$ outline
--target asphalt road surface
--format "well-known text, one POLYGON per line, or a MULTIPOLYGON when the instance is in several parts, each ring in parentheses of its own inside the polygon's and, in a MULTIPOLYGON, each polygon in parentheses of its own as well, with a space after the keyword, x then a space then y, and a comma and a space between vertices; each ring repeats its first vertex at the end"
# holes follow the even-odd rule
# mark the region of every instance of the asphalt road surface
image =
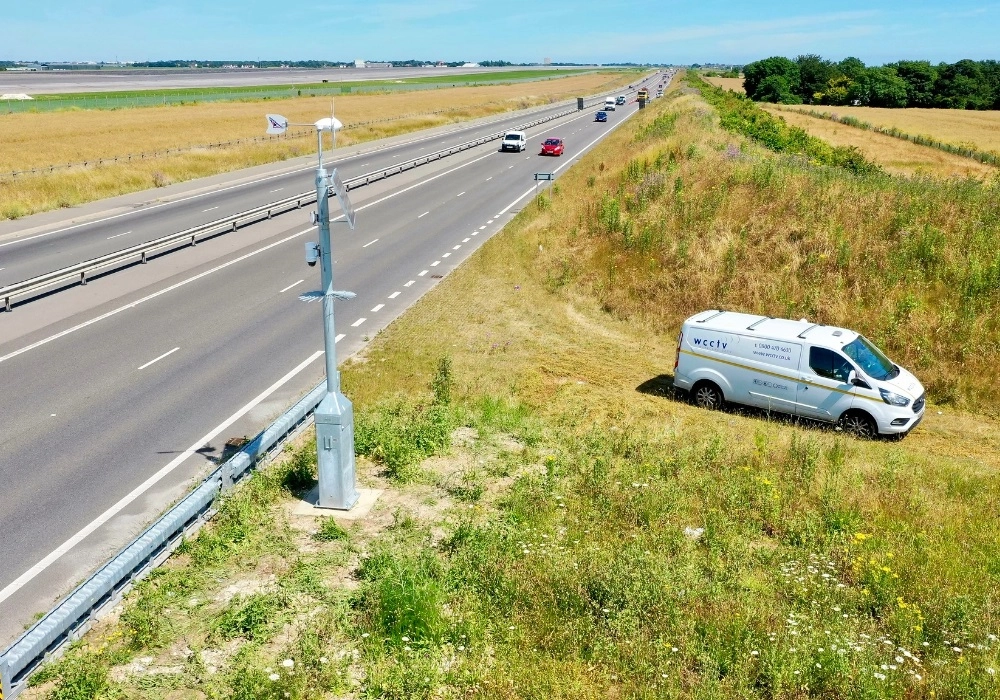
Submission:
MULTIPOLYGON (((319 287, 318 269, 304 265, 303 243, 316 238, 305 211, 287 214, 37 300, 0 316, 0 494, 0 642, 11 640, 36 613, 45 610, 209 471, 228 437, 255 434, 319 381, 323 374, 321 304, 300 302, 298 294, 319 287)), ((607 123, 594 123, 592 108, 529 130, 529 150, 502 154, 493 142, 350 193, 359 214, 354 232, 341 222, 333 225, 336 285, 359 295, 337 306, 338 350, 342 359, 357 350, 470 255, 532 199, 535 172, 559 174, 637 110, 634 103, 612 112, 607 123), (538 144, 549 135, 566 139, 566 153, 557 159, 538 156, 538 144)), ((205 208, 203 200, 189 199, 150 218, 150 224, 180 230, 205 208)), ((73 236, 59 240, 76 253, 94 244, 118 225, 102 221, 80 231, 80 250, 73 236)), ((43 236, 22 252, 21 266, 30 266, 31 256, 49 257, 43 236)), ((300 189, 309 187, 310 174, 290 173, 300 189)), ((261 195, 264 188, 250 180, 254 195, 234 202, 236 207, 261 195)), ((382 159, 399 154, 390 148, 370 154, 382 159)), ((32 231, 34 220, 20 222, 32 231)))
POLYGON ((543 66, 515 67, 497 68, 399 68, 251 69, 226 70, 217 69, 58 70, 44 71, 0 71, 0 93, 49 94, 219 87, 243 87, 319 83, 326 79, 331 83, 368 80, 398 80, 406 78, 527 70, 552 70, 555 74, 560 68, 543 66))

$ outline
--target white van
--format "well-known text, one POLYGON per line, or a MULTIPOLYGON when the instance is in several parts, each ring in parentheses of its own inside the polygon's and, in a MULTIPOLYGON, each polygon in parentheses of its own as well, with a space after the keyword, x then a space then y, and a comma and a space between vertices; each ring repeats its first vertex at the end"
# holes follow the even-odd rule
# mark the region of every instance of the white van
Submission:
POLYGON ((913 375, 893 363, 875 345, 854 331, 812 323, 710 309, 689 318, 682 324, 674 370, 674 386, 689 392, 697 405, 710 409, 720 408, 726 401, 836 424, 845 431, 865 438, 880 434, 905 435, 924 418, 925 389, 913 375))
POLYGON ((511 150, 519 152, 525 150, 527 143, 526 134, 522 131, 511 131, 505 133, 501 142, 500 151, 506 151, 511 150))
POLYGON ((614 97, 609 97, 605 100, 604 109, 606 111, 615 111, 616 107, 616 101, 614 97))

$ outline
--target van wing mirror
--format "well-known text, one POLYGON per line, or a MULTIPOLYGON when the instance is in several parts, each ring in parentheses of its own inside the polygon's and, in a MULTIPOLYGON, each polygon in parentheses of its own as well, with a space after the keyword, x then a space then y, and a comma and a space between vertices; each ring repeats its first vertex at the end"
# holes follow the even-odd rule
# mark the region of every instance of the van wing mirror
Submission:
POLYGON ((858 377, 856 371, 852 369, 849 371, 848 378, 848 383, 855 386, 859 385, 858 377))

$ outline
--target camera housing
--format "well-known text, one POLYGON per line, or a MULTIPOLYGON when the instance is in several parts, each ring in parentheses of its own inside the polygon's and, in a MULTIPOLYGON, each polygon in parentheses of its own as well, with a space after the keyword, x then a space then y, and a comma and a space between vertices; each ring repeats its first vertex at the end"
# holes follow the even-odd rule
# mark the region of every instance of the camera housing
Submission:
POLYGON ((305 257, 307 265, 311 267, 315 266, 321 255, 319 244, 315 242, 305 242, 305 257))

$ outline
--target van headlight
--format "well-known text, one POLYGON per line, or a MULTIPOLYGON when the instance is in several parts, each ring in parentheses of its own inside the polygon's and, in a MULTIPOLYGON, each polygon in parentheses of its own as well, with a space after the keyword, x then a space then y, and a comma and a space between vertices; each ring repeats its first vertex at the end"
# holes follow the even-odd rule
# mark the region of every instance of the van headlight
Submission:
POLYGON ((910 399, 906 397, 889 391, 885 389, 879 388, 880 394, 884 402, 890 405, 904 407, 910 404, 910 399))

